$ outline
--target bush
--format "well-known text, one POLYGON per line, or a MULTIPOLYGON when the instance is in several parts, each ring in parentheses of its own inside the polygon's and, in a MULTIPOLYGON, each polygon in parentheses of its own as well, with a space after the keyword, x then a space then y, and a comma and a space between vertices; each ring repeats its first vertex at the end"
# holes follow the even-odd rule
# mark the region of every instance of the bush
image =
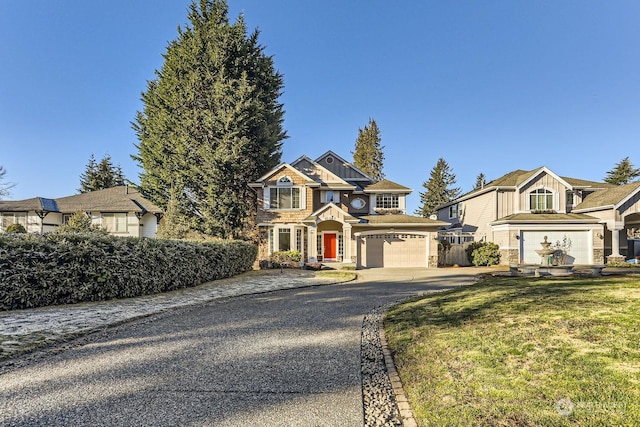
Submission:
POLYGON ((302 257, 300 251, 279 251, 274 253, 270 256, 269 260, 273 268, 293 268, 298 267, 302 257))
POLYGON ((500 260, 499 246, 497 244, 490 242, 473 242, 465 249, 469 262, 476 266, 487 266, 499 264, 500 260))
POLYGON ((7 234, 0 235, 0 309, 5 310, 131 297, 168 291, 199 285, 206 282, 231 276, 251 269, 258 249, 250 243, 238 241, 220 241, 199 243, 152 239, 123 238, 93 233, 52 233, 46 236, 7 234))
POLYGON ((9 225, 6 229, 6 233, 25 233, 27 232, 24 226, 20 224, 16 223, 9 225))

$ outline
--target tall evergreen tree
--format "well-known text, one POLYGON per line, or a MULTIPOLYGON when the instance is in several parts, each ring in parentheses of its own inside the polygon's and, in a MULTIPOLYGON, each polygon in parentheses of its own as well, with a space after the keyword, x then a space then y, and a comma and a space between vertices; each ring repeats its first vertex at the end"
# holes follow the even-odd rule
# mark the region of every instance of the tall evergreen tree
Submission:
POLYGON ((415 211, 416 215, 427 217, 436 213, 436 208, 441 205, 450 201, 458 197, 461 193, 460 188, 452 187, 456 182, 456 177, 447 162, 441 157, 431 171, 429 180, 422 183, 425 191, 420 193, 421 201, 421 207, 415 211))
POLYGON ((636 181, 636 178, 640 177, 640 168, 635 168, 629 158, 630 157, 626 157, 615 165, 613 169, 607 172, 607 175, 604 181, 611 184, 617 185, 621 185, 630 183, 636 181))
POLYGON ((85 170, 80 177, 80 188, 77 190, 82 193, 110 188, 125 184, 125 179, 120 165, 114 166, 110 155, 105 155, 101 161, 97 164, 93 153, 90 158, 85 170))
POLYGON ((483 173, 479 173, 479 174, 476 178, 476 180, 473 189, 476 190, 484 188, 484 187, 486 184, 486 177, 483 173))
POLYGON ((380 145, 381 141, 380 132, 378 127, 374 119, 370 118, 368 124, 364 128, 358 130, 358 136, 355 143, 355 149, 352 153, 354 160, 354 165, 377 181, 384 179, 383 166, 384 157, 383 150, 384 146, 380 145))
POLYGON ((205 234, 229 238, 241 236, 246 219, 255 211, 255 193, 246 185, 280 163, 282 141, 287 137, 283 127, 283 106, 278 102, 283 86, 282 76, 275 70, 272 57, 267 56, 259 43, 257 30, 248 35, 242 14, 232 25, 227 18, 228 8, 226 0, 192 0, 188 16, 191 25, 178 29, 178 37, 167 46, 163 65, 142 95, 144 110, 138 113, 133 127, 138 137, 138 155, 133 157, 142 168, 140 189, 157 204, 166 208, 172 199, 172 209, 181 209, 180 215, 193 218, 196 230, 205 234), (172 188, 183 188, 182 194, 170 194, 172 188))

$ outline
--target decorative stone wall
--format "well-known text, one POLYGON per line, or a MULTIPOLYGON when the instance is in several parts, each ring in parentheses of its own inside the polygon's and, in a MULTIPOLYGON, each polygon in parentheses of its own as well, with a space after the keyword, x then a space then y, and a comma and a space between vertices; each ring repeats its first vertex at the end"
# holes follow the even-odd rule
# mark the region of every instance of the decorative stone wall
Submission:
POLYGON ((611 255, 607 257, 607 263, 621 263, 625 262, 625 257, 623 256, 611 256, 611 255))
POLYGON ((519 258, 519 253, 518 249, 500 249, 500 265, 515 265, 520 263, 519 258))
POLYGON ((598 249, 594 248, 593 251, 593 260, 594 264, 605 264, 604 248, 600 248, 598 249))

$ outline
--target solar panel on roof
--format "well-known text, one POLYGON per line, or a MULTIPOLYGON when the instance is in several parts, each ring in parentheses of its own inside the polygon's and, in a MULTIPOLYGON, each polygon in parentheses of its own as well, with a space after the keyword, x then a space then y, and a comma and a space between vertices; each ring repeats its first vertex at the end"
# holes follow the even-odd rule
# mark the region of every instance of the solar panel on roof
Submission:
POLYGON ((51 199, 44 198, 40 198, 40 200, 43 210, 49 212, 58 212, 58 208, 56 203, 55 200, 51 199))

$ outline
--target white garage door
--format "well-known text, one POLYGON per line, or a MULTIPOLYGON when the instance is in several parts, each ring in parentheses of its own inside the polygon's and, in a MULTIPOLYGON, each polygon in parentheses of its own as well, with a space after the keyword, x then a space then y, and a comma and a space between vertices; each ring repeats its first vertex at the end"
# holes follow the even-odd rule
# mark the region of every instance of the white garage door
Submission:
POLYGON ((552 247, 558 247, 566 252, 568 256, 567 260, 569 264, 592 264, 590 235, 590 231, 523 231, 521 234, 521 243, 520 247, 521 255, 525 263, 541 263, 541 256, 534 251, 543 247, 540 243, 544 241, 544 237, 547 236, 547 241, 552 243, 552 247))
POLYGON ((425 235, 405 234, 378 234, 364 237, 364 247, 365 259, 363 263, 364 267, 373 268, 383 267, 387 268, 410 267, 427 267, 427 239, 425 235))

